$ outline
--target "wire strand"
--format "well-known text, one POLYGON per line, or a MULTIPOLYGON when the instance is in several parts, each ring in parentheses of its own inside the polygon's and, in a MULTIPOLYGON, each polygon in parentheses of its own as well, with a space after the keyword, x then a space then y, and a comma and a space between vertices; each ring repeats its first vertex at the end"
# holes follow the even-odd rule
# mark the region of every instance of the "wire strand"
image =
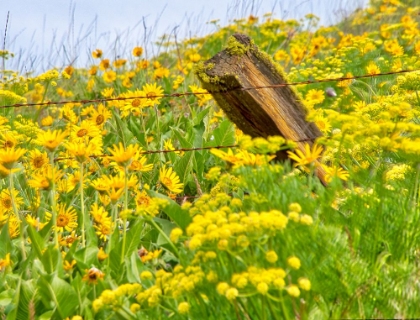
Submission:
MULTIPOLYGON (((195 95, 212 94, 225 94, 234 91, 242 91, 257 90, 283 87, 290 86, 331 82, 336 82, 360 79, 365 78, 372 78, 391 75, 407 73, 420 71, 420 69, 416 69, 412 70, 404 70, 381 73, 372 75, 368 74, 352 76, 350 77, 330 78, 314 80, 308 80, 304 81, 261 86, 238 88, 217 91, 195 92, 187 92, 163 94, 153 96, 153 98, 162 98, 179 97, 195 95)), ((131 97, 124 97, 106 98, 90 99, 59 101, 52 101, 33 103, 19 103, 11 105, 1 105, 0 109, 9 108, 14 108, 36 106, 41 106, 60 105, 69 103, 80 104, 84 104, 111 101, 120 101, 138 99, 150 99, 150 97, 139 97, 133 96, 131 97)))

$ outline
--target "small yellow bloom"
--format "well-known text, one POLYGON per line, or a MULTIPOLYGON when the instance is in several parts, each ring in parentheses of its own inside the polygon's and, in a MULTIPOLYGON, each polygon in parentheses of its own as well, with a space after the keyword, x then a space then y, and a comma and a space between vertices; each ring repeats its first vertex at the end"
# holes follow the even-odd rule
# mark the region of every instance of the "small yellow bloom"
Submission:
POLYGON ((270 263, 275 263, 278 259, 278 257, 275 251, 271 250, 272 251, 268 251, 265 256, 266 260, 270 263))
POLYGON ((300 223, 302 223, 304 225, 312 225, 313 223, 313 218, 310 216, 306 214, 303 214, 300 218, 300 223))
POLYGON ((263 295, 266 295, 268 291, 269 288, 267 284, 268 283, 262 282, 257 285, 257 291, 263 295))
POLYGON ((171 241, 176 243, 177 241, 178 243, 179 238, 183 233, 182 229, 178 228, 174 228, 173 230, 172 228, 170 235, 170 239, 171 241))
POLYGON ((305 278, 299 278, 298 280, 298 284, 301 289, 307 291, 309 291, 311 288, 311 283, 309 279, 305 278))
POLYGON ((299 286, 293 285, 291 285, 287 287, 286 290, 289 295, 293 297, 299 297, 300 293, 300 291, 298 287, 299 286))
POLYGON ((69 271, 73 269, 76 264, 76 260, 73 260, 70 262, 66 260, 63 263, 63 267, 65 271, 69 271))
POLYGON ((222 282, 217 285, 216 289, 220 295, 225 295, 227 291, 230 287, 228 283, 224 282, 222 282))
POLYGON ((287 260, 288 265, 294 269, 296 269, 296 270, 300 268, 301 264, 300 260, 298 260, 300 259, 294 256, 290 257, 287 260))
POLYGON ((226 291, 225 295, 228 300, 235 300, 236 298, 239 294, 238 290, 235 288, 230 288, 227 290, 226 291))
POLYGON ((4 259, 0 259, 0 271, 4 271, 6 267, 10 266, 11 265, 10 254, 11 253, 7 253, 4 259))
POLYGON ((181 314, 187 314, 189 312, 190 306, 188 303, 189 302, 181 302, 178 306, 178 312, 181 314))
POLYGON ((98 252, 97 256, 99 261, 101 261, 105 260, 108 256, 108 254, 106 254, 102 247, 101 247, 98 252))
POLYGON ((140 278, 143 280, 149 280, 153 278, 153 274, 149 271, 143 271, 142 273, 141 271, 140 278))

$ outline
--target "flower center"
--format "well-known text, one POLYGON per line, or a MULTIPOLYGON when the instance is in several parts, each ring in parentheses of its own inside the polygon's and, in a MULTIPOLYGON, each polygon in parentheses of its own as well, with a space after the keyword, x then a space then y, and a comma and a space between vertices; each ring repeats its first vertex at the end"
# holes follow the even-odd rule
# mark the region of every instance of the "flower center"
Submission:
POLYGON ((44 161, 43 158, 44 157, 38 156, 34 158, 32 162, 34 167, 36 168, 40 168, 44 165, 44 161))
POLYGON ((141 103, 140 99, 134 99, 131 104, 133 107, 138 107, 142 104, 141 103))
POLYGON ((67 216, 60 214, 57 218, 57 226, 62 227, 68 226, 67 225, 69 221, 69 218, 67 216))
POLYGON ((96 118, 96 124, 99 125, 100 125, 104 122, 105 118, 103 115, 98 115, 96 118))
POLYGON ((85 129, 81 129, 77 132, 77 136, 80 137, 86 136, 88 133, 89 132, 85 129))

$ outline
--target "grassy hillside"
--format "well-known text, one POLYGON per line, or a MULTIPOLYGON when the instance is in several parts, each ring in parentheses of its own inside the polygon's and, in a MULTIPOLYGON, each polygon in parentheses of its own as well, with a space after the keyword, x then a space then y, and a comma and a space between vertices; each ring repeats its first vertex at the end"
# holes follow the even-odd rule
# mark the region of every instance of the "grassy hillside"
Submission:
MULTIPOLYGON (((309 15, 300 20, 281 21, 268 14, 261 17, 250 16, 220 27, 211 35, 183 40, 165 36, 157 40, 164 53, 146 60, 143 48, 133 47, 132 55, 112 60, 99 47, 91 53, 97 64, 80 68, 53 69, 36 76, 24 76, 5 69, 0 85, 0 313, 2 319, 242 319, 420 318, 419 294, 420 236, 419 222, 420 142, 420 8, 415 1, 373 0, 368 8, 357 11, 335 26, 319 27, 317 16, 309 15), (370 75, 371 77, 296 85, 308 112, 308 120, 315 122, 324 135, 304 153, 294 149, 294 142, 277 137, 251 139, 235 127, 200 85, 194 71, 197 65, 225 48, 232 33, 243 32, 285 69, 289 82, 370 75), (320 164, 327 172, 328 187, 323 186, 313 173, 320 164), (272 154, 285 149, 294 162, 276 162, 272 154), (379 73, 413 71, 383 76, 379 73)), ((12 52, 0 51, 2 59, 14 59, 12 52)))

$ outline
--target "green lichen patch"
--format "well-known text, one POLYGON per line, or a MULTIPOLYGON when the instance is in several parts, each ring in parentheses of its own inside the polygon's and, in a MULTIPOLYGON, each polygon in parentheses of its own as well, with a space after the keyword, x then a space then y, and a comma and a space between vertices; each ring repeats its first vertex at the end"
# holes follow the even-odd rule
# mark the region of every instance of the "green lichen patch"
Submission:
POLYGON ((231 55, 242 55, 246 53, 250 48, 250 46, 247 46, 239 42, 234 36, 230 36, 227 43, 227 47, 224 49, 231 55))
POLYGON ((215 67, 214 63, 209 63, 205 64, 205 63, 201 61, 194 66, 193 71, 195 75, 197 75, 200 80, 201 81, 205 83, 219 83, 220 80, 218 76, 216 76, 212 77, 207 74, 207 71, 211 70, 215 67))

